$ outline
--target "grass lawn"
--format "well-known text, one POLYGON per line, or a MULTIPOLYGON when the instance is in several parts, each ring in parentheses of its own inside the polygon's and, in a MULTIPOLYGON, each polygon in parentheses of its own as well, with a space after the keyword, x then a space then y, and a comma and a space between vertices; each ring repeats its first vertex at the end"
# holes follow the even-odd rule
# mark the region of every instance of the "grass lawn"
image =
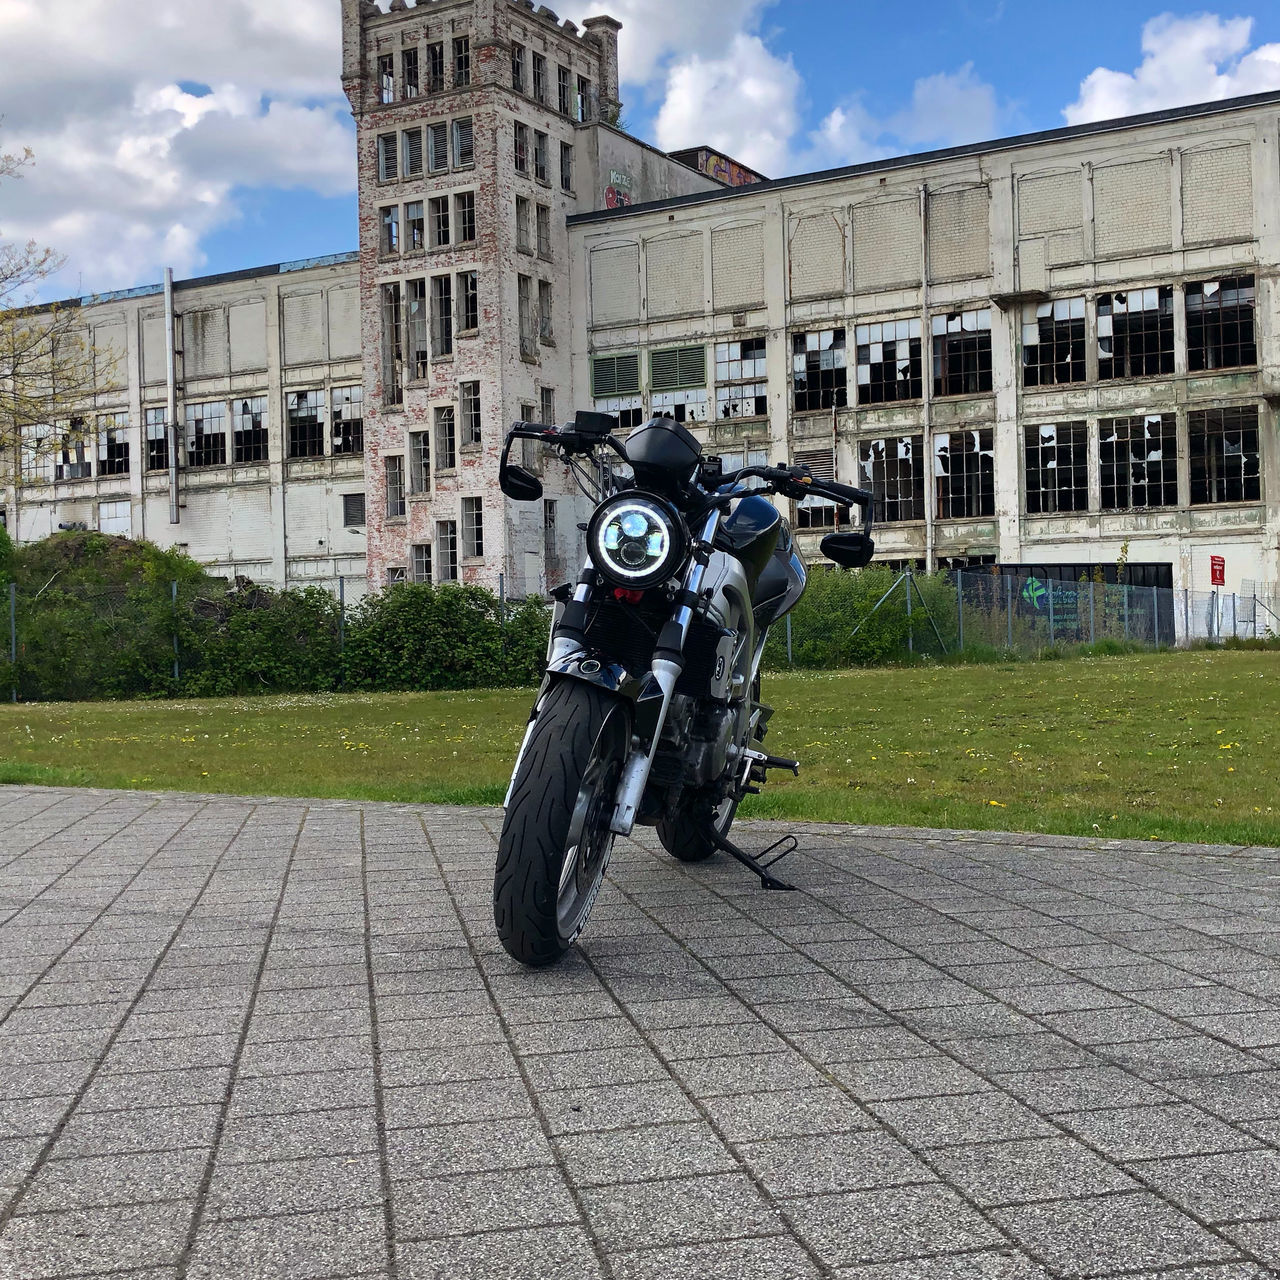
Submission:
MULTIPOLYGON (((987 666, 898 669, 768 676, 763 688, 778 710, 767 746, 803 761, 801 779, 780 776, 743 811, 747 816, 1280 845, 1280 653, 1219 651, 987 666)), ((0 705, 0 782, 461 803, 500 803, 526 720, 530 692, 483 691, 457 694, 327 695, 189 702, 0 705)))

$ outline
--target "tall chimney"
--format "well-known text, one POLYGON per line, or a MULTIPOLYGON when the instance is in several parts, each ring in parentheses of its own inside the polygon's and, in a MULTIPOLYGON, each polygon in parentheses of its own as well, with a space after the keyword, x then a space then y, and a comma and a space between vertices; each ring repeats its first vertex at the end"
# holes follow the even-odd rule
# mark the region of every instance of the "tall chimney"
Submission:
POLYGON ((585 19, 583 23, 585 34, 584 39, 593 43, 599 48, 601 55, 599 94, 601 117, 611 123, 616 122, 621 108, 619 78, 618 34, 623 25, 613 17, 599 16, 585 19))

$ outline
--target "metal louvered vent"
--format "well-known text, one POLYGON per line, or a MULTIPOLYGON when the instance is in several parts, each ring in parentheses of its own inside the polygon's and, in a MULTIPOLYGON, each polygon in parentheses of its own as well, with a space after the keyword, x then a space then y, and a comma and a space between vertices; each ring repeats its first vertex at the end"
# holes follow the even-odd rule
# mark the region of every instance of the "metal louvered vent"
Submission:
POLYGON ((639 394, 639 358, 637 353, 616 356, 602 356, 594 358, 592 366, 592 385, 594 398, 605 398, 617 396, 639 394))
POLYGON ((706 383, 706 349, 700 346, 653 350, 650 354, 650 389, 655 392, 704 387, 706 383))
POLYGON ((807 466, 814 479, 834 482, 836 478, 834 449, 828 448, 818 450, 798 451, 793 456, 793 464, 807 466))

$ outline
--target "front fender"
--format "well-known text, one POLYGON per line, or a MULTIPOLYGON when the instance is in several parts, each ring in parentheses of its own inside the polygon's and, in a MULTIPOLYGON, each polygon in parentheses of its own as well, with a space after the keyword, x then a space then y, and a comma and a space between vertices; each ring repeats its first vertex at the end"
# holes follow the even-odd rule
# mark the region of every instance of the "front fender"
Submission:
POLYGON ((568 679, 590 684, 633 702, 638 701, 645 677, 636 677, 622 664, 603 651, 592 649, 581 649, 548 665, 539 699, 551 684, 568 679))

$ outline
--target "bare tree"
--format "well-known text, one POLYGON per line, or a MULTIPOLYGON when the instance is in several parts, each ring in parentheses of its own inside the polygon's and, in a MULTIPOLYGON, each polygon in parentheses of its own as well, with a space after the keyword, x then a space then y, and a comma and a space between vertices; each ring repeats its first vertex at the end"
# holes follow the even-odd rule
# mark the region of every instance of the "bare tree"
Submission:
MULTIPOLYGON (((39 303, 38 288, 64 265, 64 259, 52 249, 31 241, 17 244, 0 238, 0 453, 16 473, 41 468, 50 453, 60 448, 83 448, 88 432, 86 411, 94 394, 94 361, 78 305, 39 303)), ((0 153, 0 182, 22 180, 22 171, 33 162, 32 152, 25 150, 19 155, 0 153)))

